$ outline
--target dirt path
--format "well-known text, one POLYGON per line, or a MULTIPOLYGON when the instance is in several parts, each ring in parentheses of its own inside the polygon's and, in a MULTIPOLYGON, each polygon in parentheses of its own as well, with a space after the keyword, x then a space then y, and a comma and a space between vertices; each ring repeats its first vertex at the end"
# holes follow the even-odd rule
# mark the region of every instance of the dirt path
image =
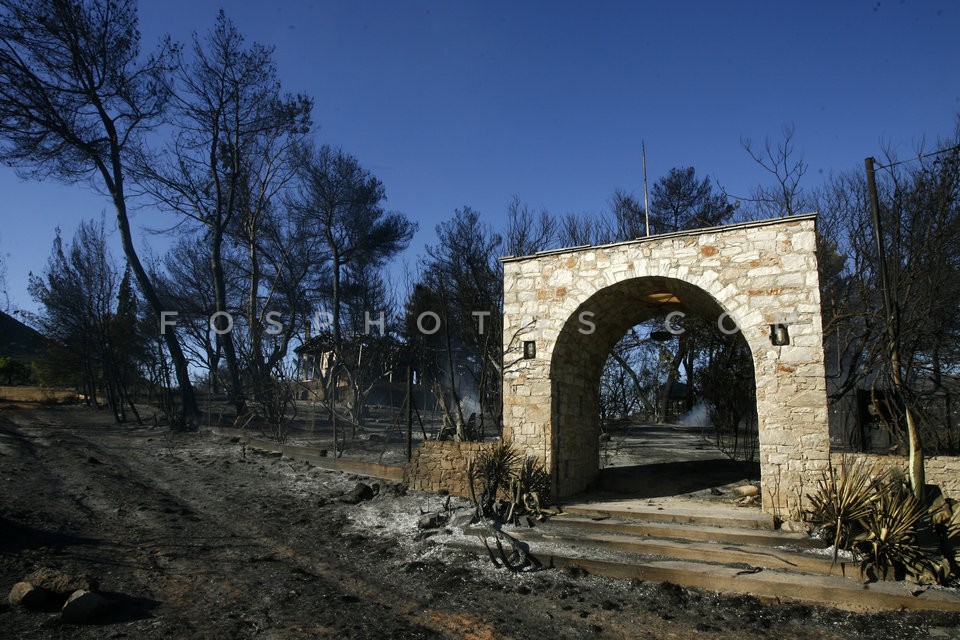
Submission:
POLYGON ((927 626, 957 623, 957 619, 898 615, 864 617, 797 606, 764 606, 748 598, 728 598, 671 587, 619 581, 547 571, 517 576, 492 569, 491 563, 437 548, 415 528, 420 509, 436 509, 443 498, 424 495, 399 496, 395 487, 383 486, 375 499, 353 507, 337 501, 357 480, 287 460, 256 455, 222 439, 196 434, 172 434, 162 429, 119 427, 106 422, 106 416, 78 409, 0 409, 0 589, 5 590, 36 567, 51 566, 94 575, 117 604, 112 615, 93 627, 58 626, 50 614, 27 612, 0 604, 0 636, 14 638, 473 638, 688 638, 693 634, 709 638, 831 638, 872 637, 889 639, 929 637, 927 626))

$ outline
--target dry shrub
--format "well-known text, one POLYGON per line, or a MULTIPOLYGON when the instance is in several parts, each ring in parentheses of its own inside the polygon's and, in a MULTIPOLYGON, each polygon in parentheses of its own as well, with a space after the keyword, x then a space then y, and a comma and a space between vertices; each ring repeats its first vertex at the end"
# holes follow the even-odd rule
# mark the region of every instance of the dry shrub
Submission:
POLYGON ((500 441, 481 451, 468 466, 467 479, 473 499, 481 515, 505 522, 517 522, 520 516, 526 515, 539 516, 541 508, 549 504, 550 490, 550 478, 542 464, 533 458, 523 458, 509 441, 500 441))

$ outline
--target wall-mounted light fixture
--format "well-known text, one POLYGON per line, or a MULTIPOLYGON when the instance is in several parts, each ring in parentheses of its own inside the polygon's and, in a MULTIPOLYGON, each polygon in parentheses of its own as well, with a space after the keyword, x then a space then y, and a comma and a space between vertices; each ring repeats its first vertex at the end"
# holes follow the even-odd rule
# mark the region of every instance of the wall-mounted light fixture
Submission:
POLYGON ((523 359, 534 359, 536 356, 536 345, 535 341, 523 341, 523 359))
POLYGON ((782 346, 790 344, 790 338, 787 324, 770 324, 770 339, 773 346, 782 346))

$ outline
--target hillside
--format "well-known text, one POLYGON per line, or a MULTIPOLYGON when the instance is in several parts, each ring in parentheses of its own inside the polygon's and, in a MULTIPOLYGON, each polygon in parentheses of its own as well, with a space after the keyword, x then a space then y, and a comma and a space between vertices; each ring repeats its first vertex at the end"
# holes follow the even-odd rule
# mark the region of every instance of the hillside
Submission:
POLYGON ((44 349, 46 341, 43 335, 6 313, 0 311, 0 357, 4 356, 11 357, 27 362, 34 360, 44 349))

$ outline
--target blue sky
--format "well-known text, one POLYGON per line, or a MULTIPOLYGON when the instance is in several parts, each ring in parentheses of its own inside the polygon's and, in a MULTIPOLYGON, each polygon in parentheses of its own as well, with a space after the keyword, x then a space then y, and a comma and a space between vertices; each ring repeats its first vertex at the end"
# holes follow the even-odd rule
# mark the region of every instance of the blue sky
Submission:
MULTIPOLYGON (((349 150, 385 183, 389 208, 404 211, 421 229, 396 271, 414 264, 424 245, 433 241, 435 225, 466 204, 482 212, 493 226, 501 226, 512 196, 555 213, 603 213, 615 188, 642 193, 641 141, 645 141, 651 183, 675 166, 691 166, 721 183, 732 194, 743 194, 767 178, 741 148, 741 138, 777 137, 785 122, 796 126, 795 144, 810 166, 805 186, 815 188, 830 172, 862 167, 863 157, 879 154, 885 144, 906 155, 919 143, 952 132, 960 107, 960 4, 949 2, 599 2, 229 2, 150 0, 141 3, 141 28, 148 48, 164 32, 185 43, 193 31, 209 29, 221 5, 248 39, 274 45, 284 88, 313 95, 318 140, 349 150)), ((112 214, 107 199, 83 187, 21 182, 12 169, 0 167, 0 252, 6 256, 9 289, 15 306, 35 308, 26 291, 27 272, 43 270, 57 224, 70 236, 81 218, 112 214)), ((143 230, 171 223, 171 217, 142 209, 134 217, 140 251, 162 253, 167 240, 143 230)))

